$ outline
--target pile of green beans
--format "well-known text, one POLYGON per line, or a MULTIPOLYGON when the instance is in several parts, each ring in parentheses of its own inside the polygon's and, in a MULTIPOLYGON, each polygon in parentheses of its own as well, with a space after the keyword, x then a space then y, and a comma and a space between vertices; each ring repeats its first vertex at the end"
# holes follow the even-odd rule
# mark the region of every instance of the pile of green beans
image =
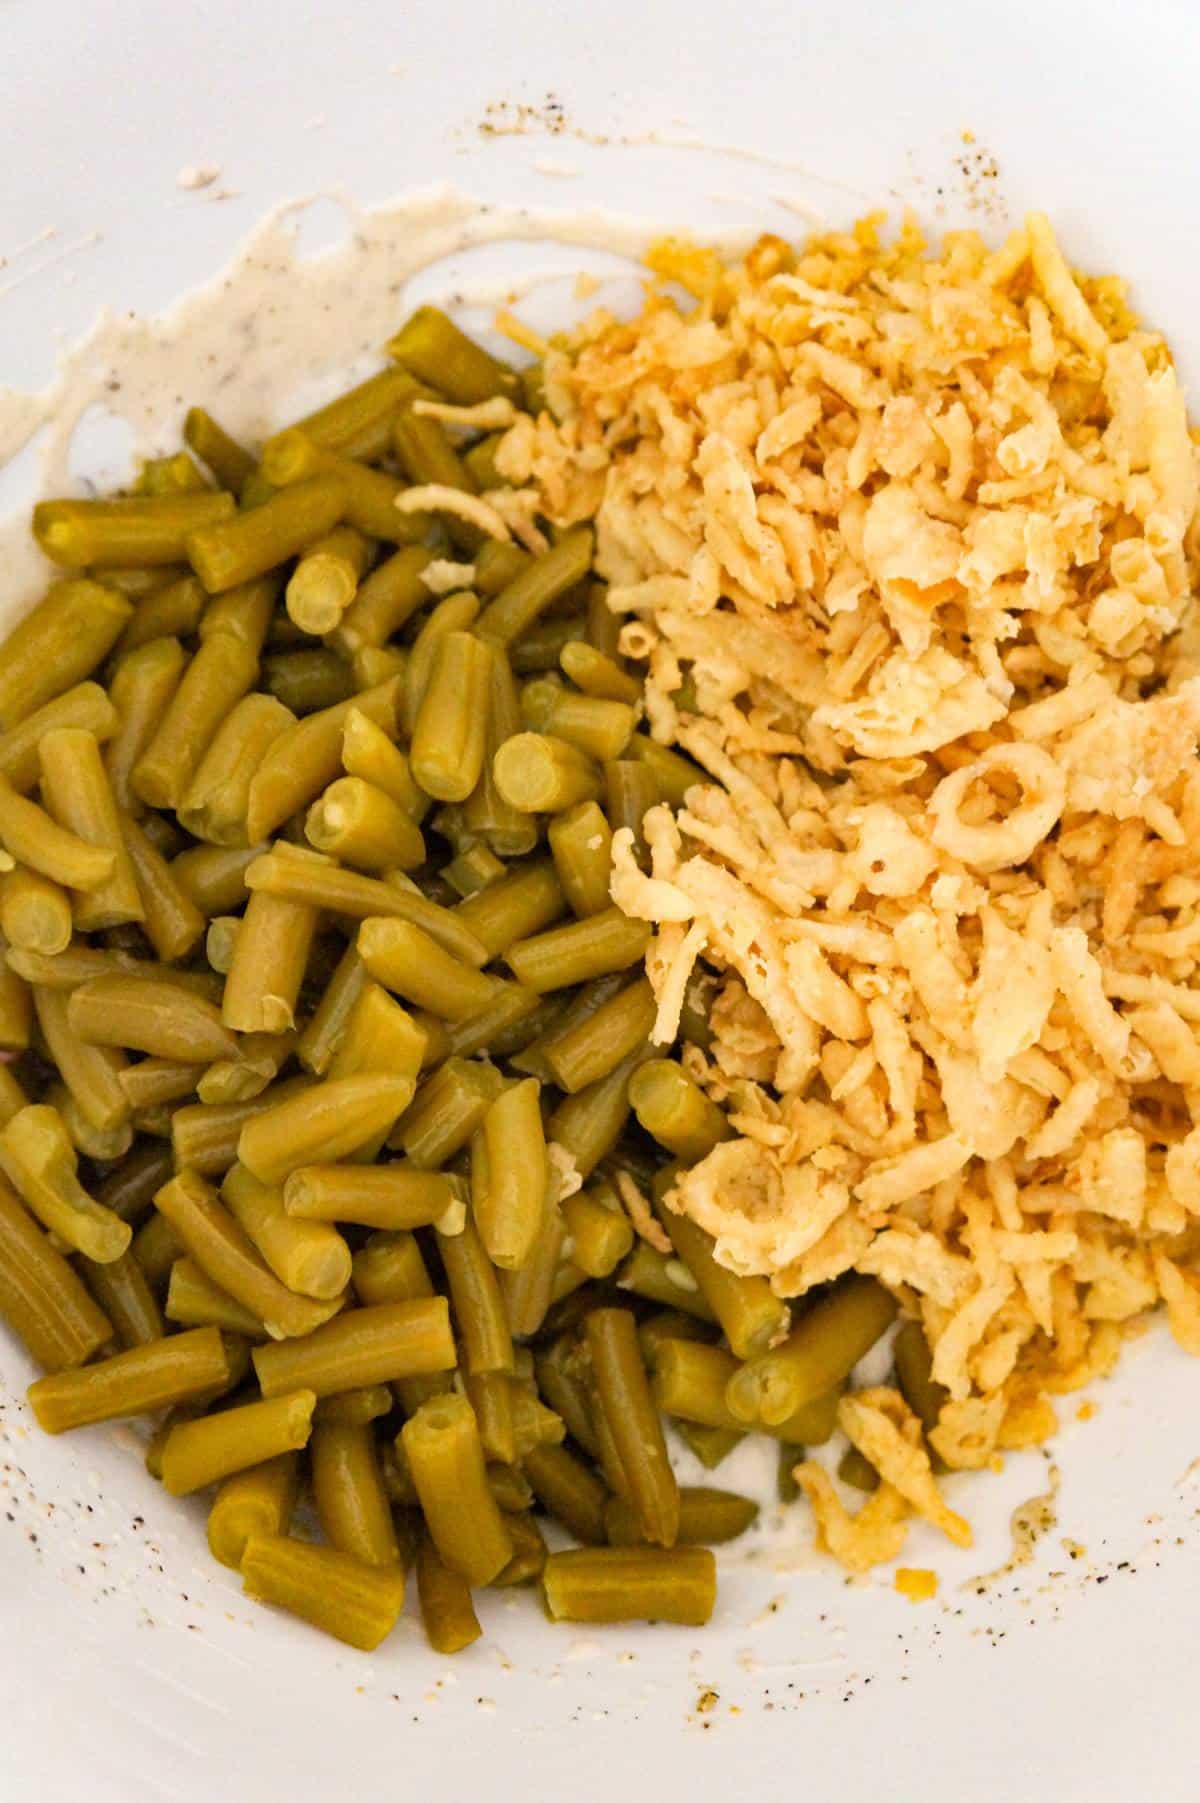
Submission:
MULTIPOLYGON (((374 1648, 398 1619, 410 1566, 430 1645, 451 1654, 479 1637, 473 1591, 536 1582, 554 1619, 707 1621, 715 1603, 713 1544, 745 1531, 757 1511, 729 1491, 678 1486, 668 1440, 676 1430, 709 1469, 756 1429, 790 1448, 829 1436, 849 1367, 892 1317, 890 1299, 862 1279, 793 1320, 766 1282, 719 1266, 707 1235, 663 1205, 677 1164, 702 1158, 729 1128, 679 1060, 651 1043, 655 1003, 642 967, 649 931, 609 902, 612 836, 660 800, 675 805, 700 772, 647 737, 584 526, 551 536, 540 555, 394 506, 410 482, 478 490, 494 477, 492 440, 458 443, 417 402, 437 397, 462 406, 517 391, 517 378, 434 309, 422 307, 388 345, 388 367, 251 452, 200 408, 187 414, 185 452, 147 464, 130 494, 39 504, 32 531, 61 575, 0 652, 0 1312, 41 1370, 28 1401, 48 1433, 127 1416, 152 1417, 148 1466, 172 1494, 210 1491, 209 1545, 247 1590, 359 1648, 374 1648), (655 1204, 672 1255, 637 1237, 619 1198, 622 1174, 658 1170, 655 1204), (433 558, 473 559, 475 588, 437 599, 421 578, 433 558), (307 1494, 322 1541, 291 1531, 307 1494)), ((911 1334, 904 1361, 927 1425, 941 1404, 911 1334)), ((683 1035, 705 1044, 704 985, 691 986, 683 1035)))

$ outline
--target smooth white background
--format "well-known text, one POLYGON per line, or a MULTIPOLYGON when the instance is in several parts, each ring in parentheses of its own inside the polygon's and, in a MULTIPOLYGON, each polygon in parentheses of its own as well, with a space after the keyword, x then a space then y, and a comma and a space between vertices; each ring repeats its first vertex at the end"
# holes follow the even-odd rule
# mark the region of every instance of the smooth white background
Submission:
MULTIPOLYGON (((1191 1484, 1200 1373, 1157 1339, 1136 1349, 1085 1428, 1064 1408, 1060 1525, 1040 1542, 1034 1563, 981 1597, 956 1586, 1005 1556, 1007 1510, 1047 1482, 1036 1456, 955 1491, 981 1529, 978 1555, 952 1562, 921 1541, 944 1574, 940 1602, 918 1611, 881 1586, 849 1587, 826 1565, 788 1575, 745 1563, 730 1571, 711 1633, 547 1630, 526 1598, 492 1600, 487 1641, 459 1661, 433 1663, 411 1623, 373 1660, 345 1652, 241 1602, 234 1581, 207 1562, 200 1516, 161 1496, 120 1429, 53 1443, 31 1434, 18 1399, 30 1374, 7 1341, 0 1348, 0 1799, 93 1800, 441 1796, 614 1798, 837 1793, 838 1798, 1100 1800, 1194 1797, 1192 1670, 1200 1571, 1191 1484), (695 1703, 708 1686, 720 1701, 702 1718, 695 1703)), ((442 180, 497 202, 610 210, 707 228, 800 229, 778 196, 843 223, 868 206, 913 203, 930 224, 972 222, 996 236, 1030 204, 1048 208, 1078 260, 1135 274, 1137 300, 1174 338, 1186 370, 1200 370, 1195 196, 1200 33, 1183 5, 1036 4, 722 4, 706 0, 489 7, 456 0, 304 6, 0 0, 0 382, 37 387, 102 306, 154 311, 217 270, 269 205, 339 185, 365 203, 442 180), (481 136, 488 107, 545 109, 548 95, 563 105, 564 135, 481 136), (221 167, 214 190, 181 191, 177 172, 203 162, 221 167), (976 151, 996 158, 994 182, 960 167, 976 151)))

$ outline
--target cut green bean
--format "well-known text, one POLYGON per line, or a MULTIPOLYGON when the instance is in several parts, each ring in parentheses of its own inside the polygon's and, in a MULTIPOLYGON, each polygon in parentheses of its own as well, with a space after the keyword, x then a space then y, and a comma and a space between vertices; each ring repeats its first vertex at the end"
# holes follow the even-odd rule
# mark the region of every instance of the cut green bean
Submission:
POLYGON ((659 1217, 669 1236, 677 1256, 695 1280, 698 1289, 719 1322, 736 1358, 743 1360, 754 1358, 785 1338, 791 1321, 787 1303, 773 1294, 767 1277, 742 1275, 717 1262, 711 1237, 692 1221, 665 1208, 658 1209, 659 1217))
POLYGON ((472 1376, 513 1370, 513 1347, 496 1271, 475 1223, 468 1220, 458 1234, 439 1236, 439 1246, 450 1292, 454 1316, 464 1353, 466 1368, 472 1376))
POLYGON ((630 1079, 645 1054, 643 1049, 634 1053, 607 1075, 562 1102, 551 1117, 548 1130, 550 1139, 560 1145, 570 1155, 581 1178, 585 1182, 600 1162, 615 1146, 630 1114, 628 1094, 630 1079))
POLYGON ((418 379, 459 405, 470 406, 496 395, 515 395, 518 381, 513 371, 460 331, 444 312, 428 304, 417 309, 384 347, 387 354, 418 379))
POLYGON ((385 1384, 374 1384, 326 1398, 318 1403, 314 1418, 316 1423, 333 1422, 364 1426, 391 1413, 395 1404, 391 1389, 385 1384))
POLYGON ((248 892, 245 878, 248 867, 259 859, 265 847, 259 845, 232 847, 228 848, 203 845, 182 852, 170 862, 170 872, 176 884, 206 918, 227 914, 246 903, 248 892))
MULTIPOLYGON (((549 1051, 559 1038, 578 1029, 619 993, 624 985, 623 973, 616 972, 583 985, 569 994, 564 991, 557 992, 558 1007, 542 1033, 528 1043, 511 1061, 517 1069, 539 1076, 544 1083, 554 1082, 554 1073, 549 1061, 549 1051)), ((555 999, 555 992, 549 992, 547 1000, 555 999)))
POLYGON ((585 1329, 597 1399, 620 1463, 643 1537, 660 1546, 673 1546, 678 1532, 680 1511, 679 1489, 671 1468, 659 1416, 641 1358, 634 1316, 628 1309, 594 1309, 587 1317, 585 1329))
POLYGON ((161 637, 126 653, 118 662, 109 685, 111 699, 117 711, 118 724, 106 747, 105 762, 117 807, 128 813, 140 813, 142 804, 131 788, 131 772, 149 743, 179 685, 186 659, 177 638, 161 637))
POLYGON ((701 1294, 694 1276, 678 1258, 668 1257, 639 1238, 635 1245, 629 1261, 620 1276, 620 1286, 635 1295, 669 1308, 682 1310, 696 1319, 715 1325, 716 1318, 709 1304, 701 1294))
POLYGON ((365 536, 350 526, 339 526, 308 545, 289 578, 286 590, 287 614, 304 633, 319 637, 333 631, 354 599, 359 583, 369 564, 372 548, 365 536))
POLYGON ((197 1063, 147 1057, 118 1071, 118 1081, 131 1110, 137 1113, 181 1100, 195 1093, 199 1074, 197 1063))
POLYGON ((322 1530, 331 1545, 370 1566, 390 1566, 399 1563, 399 1552, 389 1501, 383 1485, 370 1426, 326 1418, 318 1420, 312 1435, 310 1456, 313 1499, 322 1530))
POLYGON ((412 870, 425 862, 425 844, 419 827, 387 793, 359 777, 346 776, 333 781, 308 811, 304 833, 315 849, 372 875, 395 869, 412 870))
POLYGON ((40 1223, 63 1243, 100 1264, 117 1259, 128 1249, 132 1236, 129 1225, 93 1199, 79 1182, 76 1152, 63 1121, 54 1108, 43 1104, 24 1107, 0 1131, 0 1167, 40 1223))
POLYGON ((538 732, 519 732, 506 739, 495 754, 492 767, 495 786, 502 801, 523 813, 557 813, 599 796, 602 786, 602 775, 593 760, 568 741, 538 732))
MULTIPOLYGON (((638 978, 605 1004, 586 1022, 553 1040, 545 1055, 558 1085, 571 1095, 605 1076, 649 1041, 657 1009, 648 979, 638 978)), ((633 1081, 639 1083, 645 1065, 633 1081)))
POLYGON ((636 706, 641 698, 642 684, 610 656, 581 639, 565 645, 560 656, 562 672, 586 695, 636 706))
POLYGON ((474 1217, 491 1261, 502 1269, 515 1270, 524 1264, 532 1252, 543 1222, 547 1177, 546 1145, 540 1106, 540 1084, 532 1077, 512 1085, 492 1102, 482 1123, 483 1146, 486 1150, 486 1175, 477 1184, 475 1158, 472 1167, 472 1198, 474 1217))
POLYGON ((429 798, 414 782, 408 759, 380 728, 355 707, 346 715, 342 741, 342 763, 347 775, 363 779, 384 792, 418 825, 429 808, 429 798))
POLYGON ((39 744, 45 734, 60 727, 75 727, 90 731, 100 743, 111 741, 119 727, 118 707, 96 682, 82 682, 23 718, 15 725, 0 734, 0 775, 22 794, 34 787, 40 775, 39 744))
POLYGON ((39 747, 42 798, 48 811, 60 826, 96 847, 112 852, 115 861, 110 877, 74 900, 74 922, 82 932, 100 930, 144 919, 137 883, 124 841, 121 820, 96 739, 93 734, 77 728, 59 728, 43 736, 39 747))
POLYGON ((599 1200, 594 1192, 580 1192, 565 1199, 562 1205, 564 1225, 569 1238, 571 1261, 589 1278, 600 1279, 610 1276, 631 1249, 634 1235, 631 1224, 619 1208, 599 1200))
POLYGON ((69 999, 66 991, 39 987, 34 989, 34 1004, 39 1025, 48 1050, 60 1076, 93 1127, 102 1132, 112 1131, 128 1120, 131 1110, 118 1077, 125 1060, 111 1049, 86 1045, 79 1041, 69 1025, 69 999))
POLYGON ((648 861, 648 849, 643 828, 645 814, 659 800, 657 783, 648 765, 633 759, 619 759, 605 763, 604 772, 607 817, 613 834, 627 828, 632 832, 635 860, 644 868, 648 861))
POLYGON ((257 1466, 235 1472, 222 1482, 208 1514, 207 1541, 214 1558, 230 1569, 239 1570, 248 1540, 256 1536, 278 1536, 287 1534, 299 1492, 299 1458, 295 1452, 283 1452, 257 1466))
POLYGON ((316 909, 309 904, 256 890, 251 896, 235 940, 232 959, 225 983, 221 1014, 225 1026, 240 1032, 278 1033, 292 1028, 318 918, 316 909))
POLYGON ((501 796, 495 782, 495 759, 500 747, 521 730, 521 715, 517 691, 508 657, 500 647, 493 646, 487 713, 484 761, 476 788, 465 804, 464 817, 468 830, 483 837, 496 855, 502 858, 522 856, 533 850, 537 840, 537 825, 526 812, 514 807, 501 796))
POLYGON ((83 1366, 112 1337, 113 1324, 48 1237, 35 1222, 6 1181, 0 1180, 0 1316, 22 1341, 37 1365, 51 1373, 83 1366))
POLYGON ((345 487, 335 474, 324 473, 278 492, 251 511, 217 519, 215 523, 198 527, 186 537, 184 551, 209 594, 216 594, 265 574, 332 530, 345 515, 347 503, 345 487))
POLYGON ((126 1221, 136 1223, 148 1213, 155 1192, 172 1174, 172 1162, 169 1150, 153 1143, 142 1141, 135 1144, 129 1156, 115 1169, 107 1174, 94 1190, 95 1199, 126 1221))
POLYGON ((364 649, 381 647, 402 629, 407 620, 430 600, 430 592, 421 577, 434 554, 422 545, 411 545, 395 552, 366 577, 331 636, 330 642, 333 648, 345 655, 352 655, 364 649))
POLYGON ((408 371, 392 367, 382 370, 297 422, 296 426, 315 444, 346 457, 371 460, 383 455, 389 446, 392 426, 398 411, 423 391, 408 371))
POLYGON ((173 985, 138 976, 116 974, 94 978, 71 991, 68 1006, 69 1029, 86 1043, 121 1047, 172 1061, 203 1063, 236 1055, 236 1040, 222 1024, 219 1010, 199 997, 186 994, 173 985))
POLYGON ((134 613, 132 605, 119 593, 99 583, 81 578, 54 583, 40 603, 16 625, 0 649, 0 723, 9 734, 18 724, 83 681, 103 662, 134 613))
POLYGON ((563 651, 567 645, 582 640, 585 629, 583 617, 576 612, 566 616, 551 615, 537 622, 510 645, 509 653, 515 675, 542 677, 558 671, 563 651))
POLYGON ((506 959, 519 981, 540 993, 584 982, 624 969, 643 958, 651 934, 647 923, 629 919, 614 907, 587 918, 519 941, 508 948, 506 959))
POLYGON ((513 1544, 508 1525, 488 1487, 482 1446, 475 1416, 466 1398, 452 1394, 427 1401, 401 1430, 401 1441, 429 1531, 444 1562, 473 1585, 491 1583, 512 1558, 513 1544))
POLYGON ((424 1630, 429 1644, 434 1651, 447 1656, 461 1651, 478 1640, 482 1632, 471 1598, 470 1586, 460 1573, 445 1564, 427 1530, 422 1530, 416 1564, 418 1596, 424 1630))
POLYGON ((425 1062, 429 1064, 451 1057, 468 1058, 484 1050, 494 1057, 502 1055, 507 1044, 506 1036, 534 1014, 539 1006, 539 999, 534 992, 514 983, 498 981, 491 1002, 480 1012, 462 1021, 446 1025, 430 1015, 422 1015, 419 1024, 428 1031, 431 1026, 442 1030, 438 1047, 426 1051, 425 1062))
MULTIPOLYGON (((167 1294, 164 1309, 166 1319, 184 1326, 215 1326, 226 1332, 239 1334, 252 1342, 267 1338, 267 1329, 259 1318, 210 1279, 192 1259, 186 1256, 177 1256, 170 1262, 167 1294)), ((140 1262, 148 1284, 157 1276, 155 1256, 146 1259, 146 1246, 142 1244, 140 1262)), ((173 1234, 164 1217, 155 1217, 173 1234)), ((139 1248, 136 1240, 132 1255, 138 1258, 139 1248)))
MULTIPOLYGON (((707 1470, 715 1470, 746 1437, 744 1432, 718 1427, 706 1427, 676 1418, 673 1424, 676 1432, 691 1452, 707 1470)), ((781 1462, 787 1462, 789 1470, 797 1458, 796 1447, 781 1442, 780 1448, 781 1462)))
POLYGON ((132 790, 143 802, 155 807, 177 809, 184 801, 198 767, 223 722, 251 687, 257 674, 257 658, 253 649, 229 633, 218 633, 203 641, 189 664, 146 749, 133 768, 130 779, 132 790))
POLYGON ((402 1148, 410 1163, 423 1170, 436 1170, 446 1164, 469 1141, 498 1092, 502 1081, 495 1068, 482 1062, 450 1057, 422 1083, 414 1100, 399 1123, 391 1142, 402 1148))
POLYGON ((659 799, 675 809, 683 808, 688 790, 698 784, 705 784, 710 780, 702 769, 687 758, 667 747, 659 744, 642 732, 635 732, 625 752, 626 757, 645 763, 655 777, 659 799))
POLYGON ((196 493, 95 500, 57 500, 38 503, 33 510, 33 533, 43 551, 54 562, 69 568, 171 564, 185 557, 188 537, 201 528, 230 519, 237 505, 231 495, 207 490, 196 493))
POLYGON ((525 684, 521 699, 523 717, 528 725, 538 732, 551 735, 573 746, 587 757, 602 765, 619 757, 628 742, 636 721, 635 709, 626 702, 607 700, 573 692, 552 676, 525 684))
POLYGON ((367 1166, 327 1164, 310 1166, 293 1171, 286 1180, 283 1193, 287 1214, 299 1222, 340 1222, 391 1231, 409 1230, 442 1222, 453 1209, 455 1197, 449 1180, 439 1172, 420 1170, 397 1162, 367 1166))
POLYGON ((282 823, 308 805, 337 777, 340 768, 343 727, 351 708, 357 709, 387 732, 395 731, 400 683, 396 678, 336 706, 307 716, 283 733, 270 747, 251 780, 247 816, 247 834, 256 843, 272 834, 282 823))
POLYGON ((834 1287, 800 1315, 786 1342, 754 1359, 731 1376, 726 1390, 729 1409, 744 1426, 761 1423, 771 1429, 794 1415, 798 1409, 834 1389, 848 1377, 854 1366, 890 1325, 896 1314, 896 1300, 872 1277, 850 1277, 834 1287))
POLYGON ((286 651, 263 659, 263 685, 292 715, 303 716, 343 702, 356 694, 358 686, 352 666, 335 651, 323 649, 299 649, 286 651))
POLYGON ((295 1218, 285 1207, 282 1191, 260 1182, 244 1166, 237 1164, 227 1173, 221 1187, 221 1198, 276 1277, 291 1291, 325 1302, 340 1298, 351 1278, 351 1252, 345 1240, 328 1221, 295 1218))
POLYGON ((352 1309, 302 1337, 261 1346, 251 1355, 264 1397, 276 1396, 297 1388, 312 1389, 319 1398, 368 1385, 454 1369, 456 1358, 446 1298, 439 1296, 352 1309))
POLYGON ((479 614, 478 598, 470 592, 461 591, 448 595, 436 604, 422 625, 413 644, 405 676, 402 716, 405 730, 410 737, 414 734, 442 641, 454 633, 466 632, 479 614))
MULTIPOLYGON (((682 1486, 679 1495, 679 1525, 677 1545, 684 1546, 724 1544, 738 1537, 753 1525, 759 1514, 758 1503, 732 1492, 705 1486, 682 1486)), ((614 1497, 606 1505, 605 1518, 608 1543, 614 1546, 638 1545, 643 1539, 636 1511, 624 1498, 614 1497)))
POLYGON ((732 1131, 721 1109, 706 1097, 689 1073, 676 1061, 658 1057, 642 1065, 630 1083, 630 1101, 641 1126, 667 1150, 686 1164, 698 1163, 720 1142, 730 1137, 732 1131))
POLYGON ((522 635, 556 601, 585 577, 591 565, 595 537, 590 527, 582 526, 566 532, 556 545, 532 561, 485 609, 477 623, 481 636, 506 647, 522 635))
MULTIPOLYGON (((492 599, 511 583, 531 563, 530 555, 512 542, 489 539, 480 545, 475 555, 475 589, 488 600, 492 599)), ((481 490, 505 485, 499 478, 491 479, 496 473, 490 467, 480 471, 482 449, 491 441, 484 440, 467 451, 463 460, 475 479, 476 487, 481 490)))
POLYGON ((14 947, 53 957, 67 948, 72 934, 71 902, 65 891, 47 878, 27 868, 19 868, 0 877, 0 928, 6 941, 14 947))
POLYGON ((514 1389, 507 1374, 499 1372, 472 1374, 468 1372, 463 1375, 463 1389, 474 1412, 485 1457, 489 1466, 489 1486, 499 1505, 504 1507, 492 1478, 493 1466, 512 1466, 518 1458, 513 1408, 514 1389))
POLYGON ((327 1070, 332 1078, 371 1072, 416 1079, 422 1066, 428 1036, 410 1014, 375 982, 365 982, 361 985, 327 1070))
POLYGON ((123 1348, 149 1344, 163 1337, 165 1330, 162 1312, 140 1265, 129 1250, 115 1260, 100 1264, 87 1259, 81 1260, 81 1269, 87 1285, 97 1303, 112 1324, 119 1345, 123 1348))
POLYGON ((57 883, 80 892, 99 889, 110 880, 116 867, 116 853, 110 848, 95 844, 60 825, 51 815, 12 788, 4 778, 0 777, 0 843, 13 859, 57 883))
POLYGON ((256 1600, 277 1605, 345 1643, 363 1651, 373 1651, 394 1627, 404 1604, 405 1579, 401 1565, 369 1566, 336 1549, 281 1536, 250 1534, 242 1553, 241 1570, 246 1594, 256 1600))
POLYGON ((198 765, 178 805, 178 819, 189 833, 214 845, 241 846, 248 844, 247 819, 251 781, 269 750, 295 722, 294 714, 274 697, 256 693, 244 696, 219 726, 198 765))
POLYGON ((173 1427, 162 1453, 162 1482, 171 1495, 184 1495, 218 1482, 235 1472, 259 1465, 266 1460, 306 1446, 312 1429, 312 1414, 316 1399, 312 1392, 300 1390, 272 1400, 253 1402, 173 1427))
POLYGON ((415 1300, 433 1296, 434 1289, 418 1245, 411 1232, 375 1232, 353 1257, 353 1285, 360 1302, 367 1306, 377 1303, 415 1300))
POLYGON ((493 1581, 493 1587, 504 1588, 536 1582, 543 1572, 548 1555, 546 1543, 535 1521, 528 1514, 513 1514, 506 1519, 514 1550, 512 1557, 493 1581))
MULTIPOLYGON (((395 504, 405 487, 399 478, 334 453, 315 443, 303 429, 293 427, 276 434, 264 449, 263 470, 284 495, 296 488, 312 489, 319 482, 336 483, 344 499, 341 518, 367 537, 410 545, 425 538, 434 523, 427 513, 401 511, 395 504)), ((321 536, 328 526, 311 535, 321 536)))
POLYGON ((587 800, 556 816, 549 825, 548 836, 550 849, 563 891, 573 912, 581 919, 598 914, 610 907, 609 893, 612 865, 612 833, 603 812, 594 800, 587 800))
POLYGON ((309 1085, 301 1092, 251 1117, 243 1127, 238 1142, 238 1158, 265 1184, 281 1183, 293 1171, 318 1162, 336 1163, 378 1135, 389 1131, 412 1097, 414 1086, 412 1079, 379 1074, 363 1073, 309 1085))
POLYGON ((126 655, 163 637, 188 638, 196 632, 209 600, 203 585, 188 571, 139 599, 134 612, 117 641, 116 650, 119 655, 126 655))
POLYGON ((359 919, 373 916, 404 921, 424 932, 447 953, 476 969, 487 962, 487 952, 474 933, 457 916, 457 912, 427 900, 415 887, 402 887, 395 876, 385 882, 340 869, 322 855, 279 844, 269 853, 255 860, 247 872, 247 882, 253 892, 262 891, 307 903, 336 914, 359 919))
MULTIPOLYGON (((139 1228, 132 1243, 131 1250, 151 1287, 157 1290, 173 1275, 176 1265, 183 1261, 183 1243, 169 1221, 159 1213, 153 1213, 139 1228)), ((225 1325, 213 1317, 206 1315, 194 1322, 185 1322, 186 1325, 225 1325)), ((165 1311, 168 1319, 175 1319, 168 1307, 165 1311)))
POLYGON ((543 1596, 551 1619, 591 1623, 607 1623, 640 1620, 665 1621, 693 1627, 703 1626, 711 1619, 716 1597, 716 1567, 711 1549, 697 1546, 666 1549, 648 1546, 592 1547, 551 1554, 542 1575, 543 1596))
POLYGON ((438 639, 426 687, 415 716, 411 753, 412 774, 423 790, 438 800, 464 803, 478 783, 485 754, 487 711, 491 680, 491 655, 487 646, 468 632, 450 631, 438 639))
POLYGON ((496 980, 452 956, 430 935, 409 922, 395 918, 367 918, 359 927, 356 943, 358 954, 370 974, 387 988, 445 1020, 463 1020, 479 1012, 494 999, 496 980))
POLYGON ((200 460, 207 465, 221 487, 237 495, 257 466, 253 457, 229 435, 205 409, 192 406, 185 418, 183 432, 185 441, 200 460))
POLYGON ((923 1328, 918 1321, 905 1321, 897 1332, 893 1346, 897 1381, 903 1397, 920 1421, 927 1435, 937 1426, 941 1411, 950 1397, 947 1388, 932 1379, 932 1357, 923 1328))
POLYGON ((277 571, 235 586, 207 602, 197 630, 201 643, 220 632, 236 639, 257 656, 262 652, 282 583, 277 571))
POLYGON ((490 958, 506 953, 510 947, 558 919, 564 911, 564 893, 553 866, 548 860, 529 864, 459 904, 455 914, 485 947, 490 958))
POLYGON ((231 1376, 230 1352, 216 1328, 201 1328, 121 1352, 81 1369, 59 1372, 35 1381, 27 1394, 40 1428, 52 1434, 124 1416, 143 1414, 220 1392, 231 1376))
MULTIPOLYGON (((156 1195, 155 1206, 173 1227, 186 1250, 209 1278, 278 1336, 306 1335, 326 1324, 336 1304, 320 1302, 293 1294, 269 1269, 251 1240, 211 1187, 192 1170, 183 1170, 156 1195)), ((282 1388, 307 1387, 300 1382, 282 1388)))
POLYGON ((122 839, 135 879, 143 913, 142 929, 160 959, 168 962, 185 958, 205 933, 206 919, 177 881, 171 867, 155 847, 139 822, 125 815, 121 821, 122 839))

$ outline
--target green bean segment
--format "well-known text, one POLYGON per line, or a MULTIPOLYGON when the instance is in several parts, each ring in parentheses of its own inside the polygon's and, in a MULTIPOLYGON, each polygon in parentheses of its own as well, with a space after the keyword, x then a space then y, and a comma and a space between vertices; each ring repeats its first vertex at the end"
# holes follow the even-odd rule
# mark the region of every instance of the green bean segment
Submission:
POLYGON ((551 1554, 541 1578, 546 1607, 552 1619, 594 1623, 646 1620, 671 1622, 693 1627, 706 1625, 715 1607, 716 1575, 714 1556, 707 1547, 662 1548, 631 1546, 586 1548, 551 1554))

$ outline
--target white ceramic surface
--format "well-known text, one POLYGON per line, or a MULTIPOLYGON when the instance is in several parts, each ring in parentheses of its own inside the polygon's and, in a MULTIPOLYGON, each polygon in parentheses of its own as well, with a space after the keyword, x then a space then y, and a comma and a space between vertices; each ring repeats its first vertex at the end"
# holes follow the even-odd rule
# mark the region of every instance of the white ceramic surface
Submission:
MULTIPOLYGON (((753 1554, 730 1562, 712 1630, 550 1631, 524 1596, 487 1599, 487 1639, 457 1660, 436 1662, 409 1621, 376 1657, 353 1654, 241 1600, 236 1582, 207 1559, 200 1511, 173 1502, 146 1478, 127 1429, 51 1441, 35 1434, 19 1400, 29 1373, 9 1341, 0 1339, 0 1799, 85 1803, 391 1796, 572 1799, 836 1793, 840 1803, 880 1799, 1031 1799, 1037 1803, 1194 1797, 1192 1667, 1200 1560, 1197 1411, 1200 1371, 1155 1335, 1133 1349, 1085 1426, 1065 1404, 1056 1519, 1027 1564, 983 1590, 965 1581, 1008 1557, 1008 1512, 1050 1483, 1042 1457, 1013 1459, 1001 1477, 955 1480, 953 1499, 978 1526, 976 1552, 952 1557, 920 1538, 905 1557, 941 1570, 940 1600, 916 1609, 880 1582, 855 1587, 811 1557, 790 1573, 753 1554)), ((1200 370, 1194 193, 1200 36, 1186 6, 912 0, 906 6, 658 0, 648 19, 639 0, 486 8, 476 0, 345 1, 335 10, 210 0, 153 8, 134 0, 0 0, 0 381, 34 388, 103 305, 153 312, 217 270, 270 205, 338 186, 366 203, 442 180, 496 203, 607 209, 706 229, 801 229, 796 205, 841 223, 870 205, 912 203, 929 223, 973 223, 996 235, 1029 204, 1048 208, 1079 260, 1135 274, 1138 303, 1173 336, 1186 370, 1200 370), (212 188, 179 188, 181 168, 219 165, 212 188)))

